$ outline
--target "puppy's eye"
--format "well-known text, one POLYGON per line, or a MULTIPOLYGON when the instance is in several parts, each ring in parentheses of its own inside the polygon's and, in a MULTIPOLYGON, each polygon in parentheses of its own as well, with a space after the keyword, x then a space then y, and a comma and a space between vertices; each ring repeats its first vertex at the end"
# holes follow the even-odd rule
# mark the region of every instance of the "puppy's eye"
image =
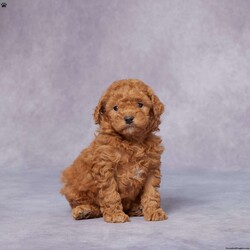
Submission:
POLYGON ((113 109, 116 111, 118 111, 118 106, 114 106, 113 109))
POLYGON ((139 101, 138 106, 140 108, 144 107, 143 106, 143 103, 140 103, 139 101))

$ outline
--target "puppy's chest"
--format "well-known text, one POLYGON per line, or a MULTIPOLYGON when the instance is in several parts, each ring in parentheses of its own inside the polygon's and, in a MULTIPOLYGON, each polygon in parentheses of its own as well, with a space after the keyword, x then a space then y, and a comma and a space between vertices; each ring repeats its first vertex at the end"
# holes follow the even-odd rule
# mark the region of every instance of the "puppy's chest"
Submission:
POLYGON ((116 172, 116 177, 119 190, 122 197, 136 196, 145 184, 148 175, 150 163, 150 159, 148 155, 142 147, 137 149, 133 149, 123 150, 121 159, 117 167, 116 172))
POLYGON ((117 167, 117 171, 116 175, 118 179, 122 179, 127 181, 128 182, 137 181, 142 182, 146 179, 148 172, 148 163, 144 161, 145 162, 141 162, 131 161, 129 162, 121 162, 117 167))

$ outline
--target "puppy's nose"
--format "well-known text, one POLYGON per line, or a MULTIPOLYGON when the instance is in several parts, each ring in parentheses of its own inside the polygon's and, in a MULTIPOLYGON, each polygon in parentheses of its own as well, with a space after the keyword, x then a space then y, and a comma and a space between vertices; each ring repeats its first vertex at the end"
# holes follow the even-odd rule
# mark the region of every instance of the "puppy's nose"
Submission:
POLYGON ((126 123, 126 124, 130 124, 134 122, 133 121, 134 117, 132 116, 125 116, 124 119, 126 123))

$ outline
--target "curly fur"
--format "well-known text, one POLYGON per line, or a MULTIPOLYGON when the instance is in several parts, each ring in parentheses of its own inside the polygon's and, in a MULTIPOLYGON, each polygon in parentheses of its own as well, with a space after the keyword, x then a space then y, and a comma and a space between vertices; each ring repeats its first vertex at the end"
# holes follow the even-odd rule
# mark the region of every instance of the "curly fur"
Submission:
POLYGON ((99 124, 98 133, 90 146, 83 150, 71 166, 67 168, 63 171, 61 179, 65 186, 60 190, 68 201, 72 209, 72 214, 75 219, 82 219, 100 217, 102 216, 106 222, 124 222, 129 221, 129 216, 144 216, 145 220, 154 221, 167 219, 167 216, 160 206, 160 195, 158 189, 161 177, 160 172, 160 158, 163 151, 160 138, 153 133, 158 130, 160 122, 160 115, 164 112, 164 107, 160 100, 148 86, 140 80, 134 79, 115 81, 107 90, 101 98, 95 110, 94 115, 95 124, 99 124), (125 120, 125 116, 134 117, 132 124, 127 124, 125 120))

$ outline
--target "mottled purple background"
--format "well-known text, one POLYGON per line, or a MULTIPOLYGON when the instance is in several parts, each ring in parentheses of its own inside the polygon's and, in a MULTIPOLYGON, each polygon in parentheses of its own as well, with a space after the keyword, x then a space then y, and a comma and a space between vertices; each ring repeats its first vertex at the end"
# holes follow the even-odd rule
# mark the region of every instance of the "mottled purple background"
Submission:
POLYGON ((166 112, 162 119, 161 132, 166 149, 163 159, 163 168, 184 169, 245 170, 249 170, 250 154, 250 28, 250 1, 238 0, 181 1, 177 0, 139 0, 135 1, 91 0, 54 1, 50 0, 6 0, 8 7, 0 10, 0 119, 1 123, 0 138, 0 164, 2 168, 56 168, 61 169, 70 164, 80 151, 91 142, 95 129, 92 114, 99 97, 111 82, 118 79, 129 78, 140 78, 151 86, 166 105, 166 112))
POLYGON ((250 247, 249 233, 250 187, 250 0, 57 0, 0 0, 8 2, 7 8, 0 8, 0 215, 0 249, 27 250, 62 249, 142 249, 147 250, 172 249, 224 249, 232 247, 250 247), (120 224, 106 224, 102 218, 90 220, 76 221, 71 218, 69 206, 65 198, 59 195, 60 184, 59 179, 60 172, 73 161, 80 151, 93 140, 95 128, 92 114, 101 95, 111 82, 123 78, 140 78, 151 86, 166 106, 166 112, 162 118, 160 134, 163 138, 166 149, 162 159, 161 204, 164 210, 168 212, 169 220, 160 222, 146 222, 141 218, 132 217, 130 223, 120 224))

